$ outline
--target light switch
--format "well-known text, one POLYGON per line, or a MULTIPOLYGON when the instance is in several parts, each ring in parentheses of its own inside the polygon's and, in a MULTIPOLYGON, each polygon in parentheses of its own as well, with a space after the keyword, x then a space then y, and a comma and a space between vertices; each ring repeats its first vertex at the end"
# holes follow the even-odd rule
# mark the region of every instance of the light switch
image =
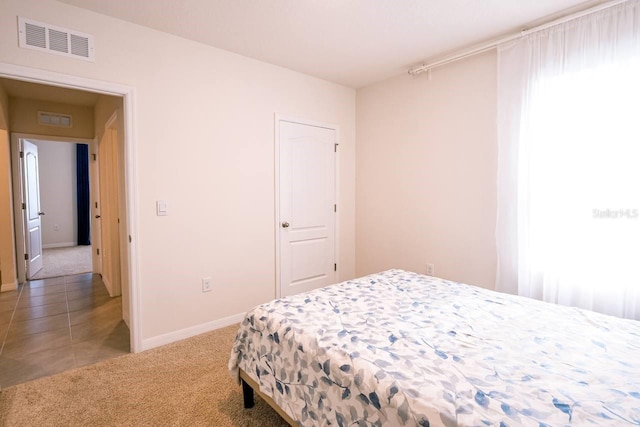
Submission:
POLYGON ((164 216, 168 215, 168 206, 167 202, 162 200, 158 200, 156 204, 157 212, 157 216, 164 216))

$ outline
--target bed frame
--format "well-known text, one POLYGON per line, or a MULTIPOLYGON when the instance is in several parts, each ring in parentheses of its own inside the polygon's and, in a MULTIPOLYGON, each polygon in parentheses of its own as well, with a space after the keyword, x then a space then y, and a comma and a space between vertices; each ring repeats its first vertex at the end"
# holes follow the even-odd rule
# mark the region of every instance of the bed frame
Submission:
POLYGON ((260 391, 259 384, 250 377, 244 370, 240 369, 239 374, 241 381, 243 393, 244 407, 246 409, 251 409, 254 405, 254 392, 256 393, 270 406, 292 427, 297 427, 298 425, 287 413, 274 402, 272 398, 260 391))

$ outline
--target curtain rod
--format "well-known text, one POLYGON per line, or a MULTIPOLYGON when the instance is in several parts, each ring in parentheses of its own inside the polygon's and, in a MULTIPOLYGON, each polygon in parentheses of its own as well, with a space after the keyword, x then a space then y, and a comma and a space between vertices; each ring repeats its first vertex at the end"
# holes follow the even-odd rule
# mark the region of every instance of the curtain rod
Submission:
POLYGON ((520 32, 514 33, 450 54, 439 59, 408 70, 409 74, 414 76, 438 67, 472 56, 494 49, 500 44, 558 25, 596 12, 627 2, 629 0, 614 0, 585 10, 571 14, 565 16, 539 25, 530 29, 524 29, 520 32))

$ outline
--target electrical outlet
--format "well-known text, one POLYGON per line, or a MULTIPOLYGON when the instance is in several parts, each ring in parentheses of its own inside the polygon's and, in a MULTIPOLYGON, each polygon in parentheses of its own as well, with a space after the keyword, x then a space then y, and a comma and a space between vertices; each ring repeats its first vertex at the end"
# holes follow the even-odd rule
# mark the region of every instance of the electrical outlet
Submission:
POLYGON ((426 275, 431 276, 435 275, 434 274, 434 264, 427 264, 426 267, 426 275))
POLYGON ((202 279, 202 292, 210 292, 212 289, 212 285, 210 276, 202 279))

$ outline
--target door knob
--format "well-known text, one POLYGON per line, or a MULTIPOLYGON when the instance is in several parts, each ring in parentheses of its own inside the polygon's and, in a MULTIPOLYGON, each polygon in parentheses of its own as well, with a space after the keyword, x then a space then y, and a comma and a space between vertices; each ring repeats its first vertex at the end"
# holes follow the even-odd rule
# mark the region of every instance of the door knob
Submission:
POLYGON ((40 216, 44 216, 45 214, 45 212, 39 212, 38 216, 39 215, 40 216))
POLYGON ((287 222, 283 222, 282 225, 283 228, 287 228, 291 225, 287 222))
POLYGON ((95 215, 96 220, 97 219, 101 218, 101 216, 99 215, 95 215))

